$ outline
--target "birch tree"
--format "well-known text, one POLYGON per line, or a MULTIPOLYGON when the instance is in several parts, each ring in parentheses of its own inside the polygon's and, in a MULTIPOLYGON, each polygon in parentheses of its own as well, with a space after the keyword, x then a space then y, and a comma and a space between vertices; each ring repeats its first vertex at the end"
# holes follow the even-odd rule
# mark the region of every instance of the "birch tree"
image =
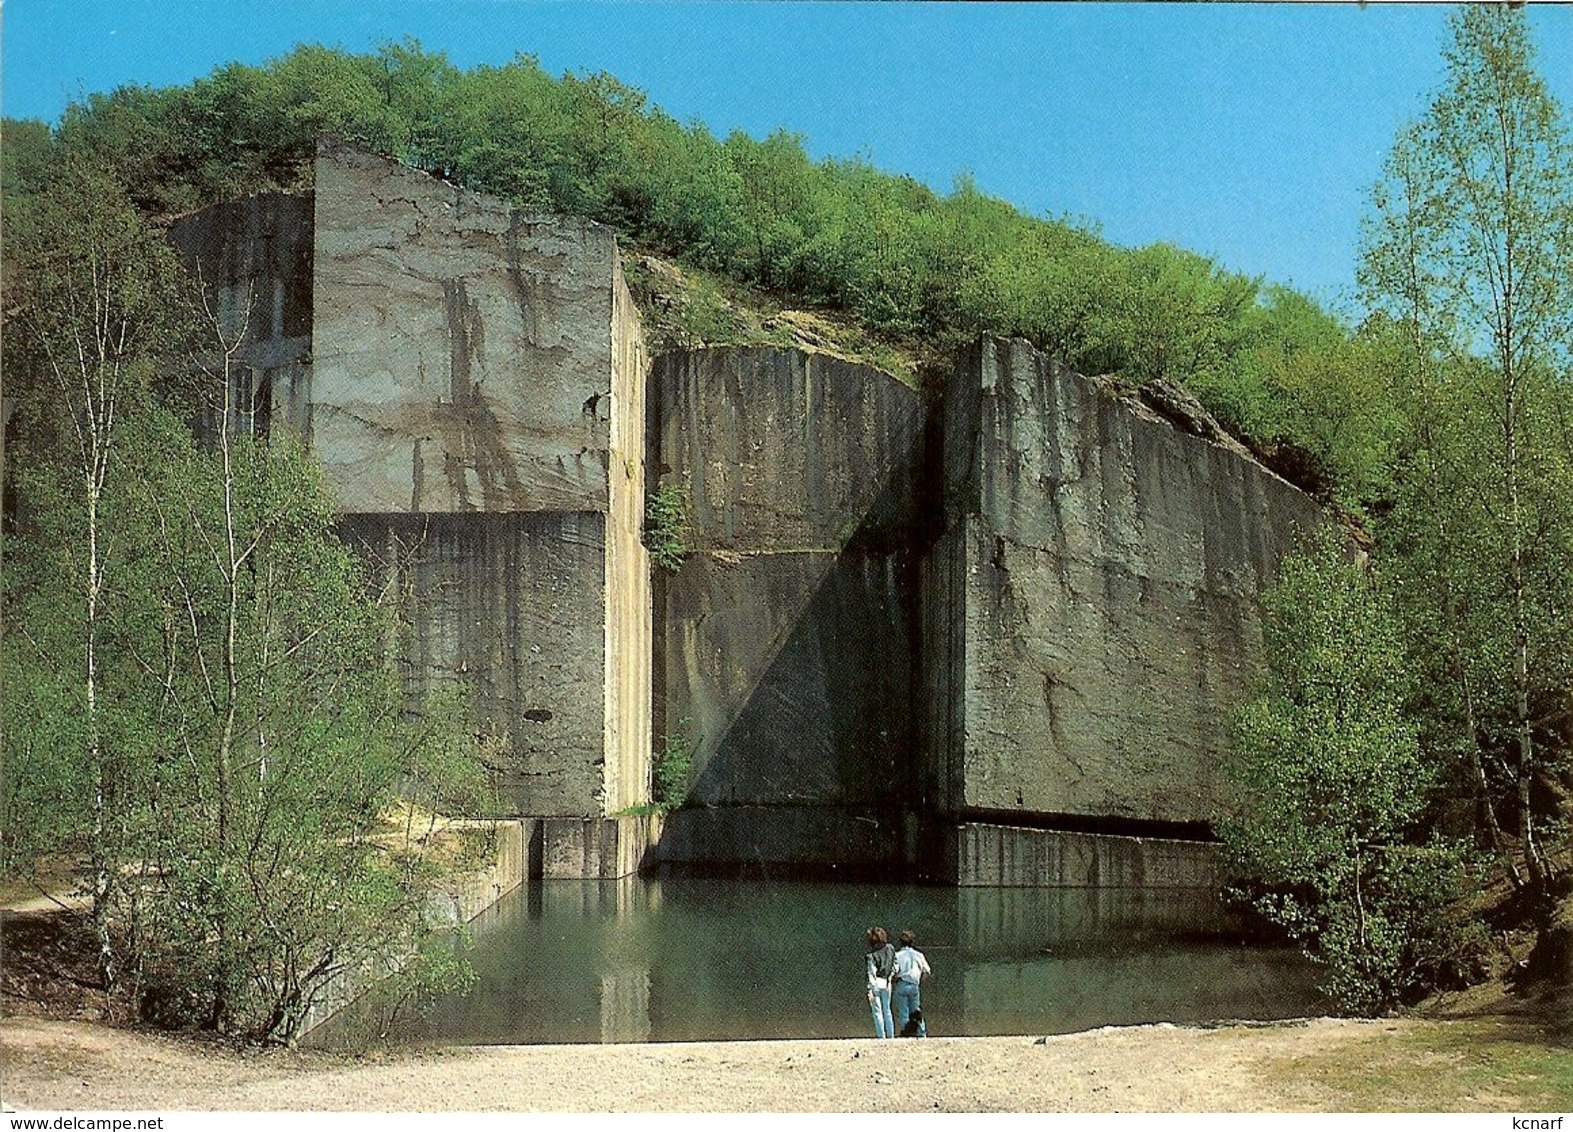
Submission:
POLYGON ((120 971, 107 920, 116 875, 111 847, 114 800, 123 757, 106 733, 104 640, 110 612, 107 607, 125 547, 123 518, 110 508, 126 472, 121 439, 130 422, 146 407, 157 363, 176 347, 182 323, 178 265, 166 243, 146 225, 113 176, 67 158, 46 193, 11 211, 6 293, 8 391, 20 401, 24 432, 30 437, 22 461, 34 501, 22 524, 41 536, 50 570, 34 577, 44 591, 70 590, 69 615, 48 619, 50 632, 22 633, 31 661, 47 678, 72 682, 80 723, 73 731, 90 797, 79 799, 90 815, 91 894, 101 977, 113 989, 120 971))
POLYGON ((1573 553, 1566 437, 1560 422, 1567 406, 1573 311, 1573 157, 1562 112, 1535 71, 1534 51, 1522 13, 1502 6, 1469 5, 1451 16, 1446 83, 1421 119, 1399 135, 1376 190, 1365 233, 1361 279, 1369 303, 1406 327, 1414 354, 1412 395, 1418 428, 1411 440, 1409 521, 1428 530, 1426 573, 1438 598, 1440 646, 1450 659, 1464 710, 1472 761, 1488 805, 1484 764, 1500 750, 1508 752, 1517 847, 1527 884, 1543 890, 1550 870, 1539 821, 1536 789, 1546 773, 1546 737, 1568 710, 1573 618, 1568 616, 1573 553), (1502 630, 1480 634, 1469 630, 1483 624, 1502 630))

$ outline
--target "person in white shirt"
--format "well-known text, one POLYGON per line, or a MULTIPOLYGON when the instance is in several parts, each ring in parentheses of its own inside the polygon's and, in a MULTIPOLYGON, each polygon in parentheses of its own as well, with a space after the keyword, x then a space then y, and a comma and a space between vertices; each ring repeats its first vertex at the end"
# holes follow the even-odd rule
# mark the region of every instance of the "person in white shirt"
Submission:
POLYGON ((920 986, 922 979, 931 974, 931 969, 923 953, 916 948, 914 934, 908 929, 900 934, 900 948, 896 951, 893 982, 892 997, 898 1032, 905 1035, 908 1027, 908 1021, 916 1016, 916 1036, 926 1037, 926 1023, 921 1014, 920 986))

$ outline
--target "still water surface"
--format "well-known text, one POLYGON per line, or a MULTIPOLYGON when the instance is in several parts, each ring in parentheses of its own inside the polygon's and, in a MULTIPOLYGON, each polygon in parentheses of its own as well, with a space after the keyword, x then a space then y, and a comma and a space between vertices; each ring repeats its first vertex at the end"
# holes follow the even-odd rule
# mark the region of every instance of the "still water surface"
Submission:
MULTIPOLYGON (((1280 1018, 1318 1012, 1311 971, 1295 951, 1253 944, 1209 893, 1181 892, 954 888, 687 877, 643 877, 613 882, 546 881, 512 894, 474 924, 469 956, 479 980, 468 994, 439 1000, 423 1016, 400 1022, 390 1040, 467 1044, 649 1041, 872 1036, 872 1024, 864 997, 864 930, 871 924, 914 931, 935 972, 921 993, 930 1036, 1064 1033, 1110 1024, 1280 1018)), ((324 1038, 352 1023, 353 1010, 329 1023, 324 1038)))

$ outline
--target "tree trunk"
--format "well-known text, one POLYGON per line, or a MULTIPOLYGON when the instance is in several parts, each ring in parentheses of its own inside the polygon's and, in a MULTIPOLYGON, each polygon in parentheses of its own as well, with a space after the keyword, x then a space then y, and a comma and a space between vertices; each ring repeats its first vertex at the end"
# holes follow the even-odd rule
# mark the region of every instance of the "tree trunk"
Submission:
MULTIPOLYGON (((1518 743, 1517 790, 1518 832, 1530 885, 1537 891, 1543 891, 1547 877, 1536 842, 1531 793, 1534 771, 1534 750, 1529 695, 1529 635, 1526 607, 1523 539, 1518 457, 1517 414, 1519 407, 1517 378, 1511 354, 1505 351, 1503 360, 1505 457, 1511 539, 1510 577, 1513 606, 1513 671, 1515 727, 1518 743)), ((1506 333, 1510 342, 1512 330, 1510 304, 1506 333)))
POLYGON ((239 569, 236 532, 235 487, 230 416, 235 409, 232 388, 232 347, 225 343, 219 326, 220 343, 224 345, 222 412, 220 416, 220 453, 222 461, 225 546, 226 613, 223 660, 225 708, 217 752, 217 856, 226 878, 216 909, 217 954, 215 995, 212 1016, 213 1029, 224 1029, 231 1008, 233 972, 229 949, 233 936, 232 913, 228 883, 233 823, 234 749, 238 717, 240 676, 238 665, 239 569))
POLYGON ((85 601, 85 651, 86 751, 94 779, 92 862, 93 877, 92 922, 98 946, 97 968, 107 996, 116 990, 118 968, 109 926, 109 908, 112 868, 108 850, 107 779, 104 763, 98 701, 98 685, 96 637, 99 613, 98 492, 95 469, 87 484, 87 528, 88 556, 85 601))
POLYGON ((1513 885, 1517 890, 1523 887, 1523 877, 1516 863, 1504 851, 1502 831, 1490 795, 1490 786, 1481 756, 1472 691, 1464 671, 1461 646, 1455 636, 1455 673, 1464 702, 1466 717, 1466 748, 1473 774, 1478 804, 1484 815, 1491 850, 1496 857, 1506 860, 1513 885))
POLYGON ((1354 855, 1354 889, 1356 912, 1357 940, 1363 955, 1366 946, 1366 921, 1363 903, 1362 884, 1362 861, 1358 845, 1356 845, 1354 855))

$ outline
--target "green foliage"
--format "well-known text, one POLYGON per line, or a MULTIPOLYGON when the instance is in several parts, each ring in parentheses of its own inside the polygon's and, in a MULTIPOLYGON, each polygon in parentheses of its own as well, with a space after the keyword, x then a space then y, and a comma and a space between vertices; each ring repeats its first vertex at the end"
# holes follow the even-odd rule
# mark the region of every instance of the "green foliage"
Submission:
POLYGON ((5 533, 4 617, 0 648, 6 764, 3 810, 7 872, 25 872, 41 852, 85 854, 102 971, 114 999, 150 1020, 196 1022, 257 1039, 292 1040, 314 1002, 341 976, 405 986, 453 982, 451 964, 428 962, 431 886, 447 863, 424 827, 385 827, 384 816, 398 806, 473 811, 482 785, 469 728, 454 703, 410 704, 387 660, 392 612, 373 603, 361 566, 334 533, 337 515, 300 443, 279 432, 265 444, 235 430, 235 342, 198 336, 197 314, 167 246, 129 205, 115 178, 75 158, 50 172, 39 192, 22 200, 6 235, 8 325, 4 345, 8 392, 18 396, 17 527, 5 533), (157 401, 167 391, 188 416, 195 396, 213 430, 200 445, 185 421, 157 401), (198 344, 201 366, 179 360, 198 344))
POLYGON ((1473 794, 1491 842, 1518 881, 1544 892, 1551 868, 1541 839, 1555 818, 1573 725, 1573 456, 1568 424, 1573 406, 1573 153, 1566 120, 1534 69, 1534 52, 1521 11, 1472 5, 1453 13, 1445 83, 1423 116, 1401 133, 1383 169, 1365 227, 1360 282, 1382 325, 1404 413, 1404 441, 1395 453, 1393 512, 1382 530, 1409 624, 1415 669, 1425 677, 1422 708, 1428 741, 1453 762, 1456 784, 1473 794), (1516 845, 1509 846, 1502 825, 1510 824, 1516 845))
POLYGON ((1268 287, 1265 304, 1252 314, 1258 328, 1233 360, 1192 380, 1198 396, 1222 409, 1240 432, 1263 440, 1288 442, 1307 452, 1323 471, 1336 503, 1356 512, 1369 501, 1386 501, 1391 487, 1387 472, 1403 425, 1395 398, 1397 361, 1394 344, 1369 325, 1350 337, 1343 326, 1306 297, 1283 288, 1268 287))
POLYGON ((687 495, 682 485, 668 484, 660 487, 647 501, 644 535, 644 542, 656 566, 662 569, 673 572, 679 571, 689 550, 686 540, 688 528, 687 495))
POLYGON ((1389 600, 1369 574, 1343 558, 1336 535, 1325 531, 1314 547, 1286 562, 1280 582, 1266 597, 1264 629, 1271 673, 1264 693, 1241 710, 1229 776, 1237 790, 1236 811, 1219 827, 1244 892, 1261 912, 1280 925, 1326 970, 1321 987, 1343 1010, 1363 1014, 1379 1012, 1450 976, 1467 949, 1445 906, 1463 892, 1464 858, 1459 846, 1424 834, 1423 819, 1436 776, 1421 755, 1415 724, 1404 711, 1409 689, 1403 666, 1402 636, 1389 600))
POLYGON ((1573 287, 1567 267, 1573 255, 1573 160, 1564 113, 1534 69, 1534 51, 1522 11, 1469 5, 1451 17, 1452 42, 1444 51, 1448 79, 1425 114, 1400 134, 1373 192, 1374 213, 1365 221, 1360 280, 1370 304, 1409 328, 1423 348, 1456 358, 1490 355, 1504 373, 1538 365, 1566 375, 1573 346, 1573 287))
POLYGON ((80 695, 36 660, 38 645, 14 624, 9 624, 0 645, 0 685, 4 690, 3 733, 7 774, 0 806, 5 832, 0 874, 10 878, 30 878, 45 853, 87 854, 90 848, 82 820, 82 803, 93 795, 92 771, 80 754, 85 745, 80 695))
POLYGON ((0 191, 6 199, 15 199, 36 191, 46 180, 52 156, 53 140, 51 128, 44 121, 11 119, 7 118, 0 129, 0 191))
POLYGON ((158 445, 157 474, 138 483, 141 509, 157 521, 159 534, 146 554, 138 638, 167 641, 163 674, 172 742, 194 753, 192 772, 147 784, 154 802, 174 788, 194 806, 167 805, 168 824, 153 824, 160 884, 148 896, 160 946, 142 954, 152 976, 209 989, 203 1003, 221 1027, 256 1037, 289 1040, 335 976, 433 975, 430 965, 415 961, 431 934, 429 894, 440 873, 423 830, 382 828, 382 817, 397 805, 416 803, 429 810, 470 811, 482 786, 467 730, 455 704, 429 704, 413 715, 384 653, 390 613, 369 601, 363 569, 333 532, 336 515, 315 467, 290 437, 276 434, 266 446, 243 436, 230 440, 228 492, 224 463, 195 449, 184 430, 170 424, 158 445), (235 570, 201 533, 228 531, 251 556, 235 570), (168 611, 184 607, 198 623, 166 637, 168 611))
MULTIPOLYGON (((238 544, 253 550, 238 572, 226 567, 223 466, 173 418, 151 409, 121 439, 129 475, 113 531, 128 553, 107 602, 100 695, 109 834, 103 849, 116 879, 102 895, 122 960, 122 985, 135 1010, 162 1023, 206 1024, 256 1039, 290 1040, 334 979, 347 975, 394 995, 462 983, 463 971, 432 960, 431 890, 442 873, 426 828, 388 828, 382 819, 396 805, 474 810, 482 787, 465 723, 454 702, 430 704, 413 714, 383 654, 389 612, 370 603, 361 567, 332 533, 336 517, 312 464, 287 436, 266 445, 235 437, 231 447, 238 544)), ((71 673, 70 591, 27 569, 32 585, 18 597, 19 622, 8 635, 6 733, 28 737, 7 747, 8 863, 24 864, 32 853, 84 843, 95 785, 80 756, 81 689, 71 673), (43 723, 23 728, 21 711, 43 723)), ((6 548, 24 568, 56 548, 33 535, 6 548)))
POLYGON ((676 335, 683 345, 691 348, 711 344, 737 342, 740 335, 740 322, 726 296, 711 278, 700 276, 687 294, 673 321, 676 335))
POLYGON ((659 813, 680 808, 686 800, 694 753, 692 740, 689 735, 690 720, 681 720, 676 730, 668 732, 661 748, 655 751, 653 757, 652 792, 659 813))

